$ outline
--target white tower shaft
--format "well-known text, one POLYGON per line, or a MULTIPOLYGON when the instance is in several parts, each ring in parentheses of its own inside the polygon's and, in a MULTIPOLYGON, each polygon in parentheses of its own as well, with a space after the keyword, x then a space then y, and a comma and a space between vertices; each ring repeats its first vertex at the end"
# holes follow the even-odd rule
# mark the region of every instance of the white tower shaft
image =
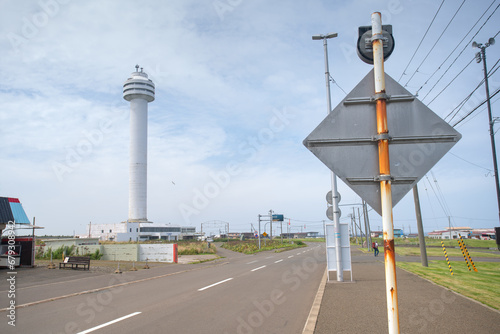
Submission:
POLYGON ((147 122, 148 114, 147 103, 146 99, 136 98, 130 101, 130 151, 129 174, 129 210, 128 217, 129 221, 147 221, 147 131, 147 122))

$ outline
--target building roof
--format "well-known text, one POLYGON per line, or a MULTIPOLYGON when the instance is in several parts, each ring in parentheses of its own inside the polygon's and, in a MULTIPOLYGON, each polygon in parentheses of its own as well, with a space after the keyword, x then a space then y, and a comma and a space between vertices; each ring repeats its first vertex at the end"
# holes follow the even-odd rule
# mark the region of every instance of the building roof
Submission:
POLYGON ((31 224, 18 198, 0 197, 0 224, 8 224, 9 221, 13 221, 17 224, 31 224))

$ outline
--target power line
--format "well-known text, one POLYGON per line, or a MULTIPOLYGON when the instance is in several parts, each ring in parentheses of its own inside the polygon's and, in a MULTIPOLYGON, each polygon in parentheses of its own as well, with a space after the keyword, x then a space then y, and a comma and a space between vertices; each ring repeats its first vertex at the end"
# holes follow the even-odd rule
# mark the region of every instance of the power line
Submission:
MULTIPOLYGON (((448 122, 449 123, 452 121, 465 104, 472 96, 475 92, 475 91, 481 87, 485 80, 484 78, 483 78, 473 91, 460 102, 445 118, 445 121, 450 115, 454 114, 448 122)), ((500 57, 495 64, 493 66, 488 73, 487 78, 491 77, 498 69, 497 65, 500 61, 500 57)))
POLYGON ((323 221, 321 220, 317 221, 313 221, 303 220, 295 219, 286 217, 283 219, 287 220, 287 219, 295 222, 308 223, 323 223, 323 221))
MULTIPOLYGON (((460 123, 473 113, 476 110, 480 107, 487 102, 488 99, 487 98, 483 101, 477 106, 471 110, 468 114, 463 117, 453 125, 453 127, 457 126, 460 123)), ((490 95, 490 99, 494 97, 494 96, 500 92, 500 88, 498 88, 494 93, 490 95)))
MULTIPOLYGON (((432 170, 431 169, 431 174, 434 179, 434 181, 436 185, 437 190, 440 195, 445 208, 446 208, 445 215, 446 213, 449 217, 453 218, 453 217, 450 210, 443 193, 436 178, 435 177, 432 170)), ((449 223, 452 225, 454 225, 450 223, 452 222, 449 223)), ((452 219, 453 221, 455 220, 453 219, 452 219)))
MULTIPOLYGON (((482 109, 478 112, 473 115, 462 123, 460 124, 462 125, 466 124, 469 121, 473 119, 478 115, 480 114, 487 109, 486 107, 482 109)), ((500 101, 500 97, 498 98, 492 102, 491 101, 491 105, 495 104, 499 99, 500 101)), ((499 131, 499 129, 497 129, 497 131, 495 133, 499 131)))
MULTIPOLYGON (((465 39, 471 32, 480 21, 487 12, 496 1, 494 0, 490 5, 483 13, 480 17, 467 33, 462 39, 455 47, 445 59, 431 75, 424 83, 416 92, 416 96, 419 92, 432 78, 441 68, 465 39)), ((429 91, 432 91, 444 76, 457 60, 468 46, 470 45, 470 43, 481 30, 491 17, 496 11, 500 5, 500 3, 492 13, 469 41, 465 45, 458 55, 449 66, 434 85, 429 91)))
POLYGON ((472 165, 480 168, 485 170, 489 172, 493 172, 493 170, 483 167, 467 160, 451 152, 448 152, 449 154, 454 156, 459 159, 472 165))
POLYGON ((484 81, 484 79, 481 80, 481 81, 472 92, 461 101, 448 115, 444 118, 445 120, 454 113, 454 114, 448 122, 449 124, 453 119, 458 113, 465 104, 472 96, 476 90, 480 88, 484 81), (455 111, 456 109, 456 113, 455 111))
POLYGON ((342 89, 342 91, 346 96, 347 94, 343 88, 339 86, 337 82, 335 81, 331 75, 330 74, 330 79, 341 91, 342 89))
POLYGON ((446 26, 436 41, 427 54, 417 68, 413 74, 404 86, 407 87, 408 84, 419 70, 430 54, 434 49, 437 44, 444 34, 458 13, 462 7, 466 0, 464 0, 456 11, 455 13, 446 26))
MULTIPOLYGON (((469 61, 469 62, 445 87, 426 105, 429 105, 442 93, 448 88, 459 75, 463 73, 463 72, 475 59, 475 57, 469 61)), ((422 100, 423 101, 429 95, 431 91, 429 91, 424 97, 422 100)))
POLYGON ((412 56, 406 67, 398 80, 398 83, 406 73, 405 73, 420 47, 422 43, 429 31, 441 8, 445 1, 446 0, 443 0, 440 5, 434 16, 425 33, 417 47, 412 56))

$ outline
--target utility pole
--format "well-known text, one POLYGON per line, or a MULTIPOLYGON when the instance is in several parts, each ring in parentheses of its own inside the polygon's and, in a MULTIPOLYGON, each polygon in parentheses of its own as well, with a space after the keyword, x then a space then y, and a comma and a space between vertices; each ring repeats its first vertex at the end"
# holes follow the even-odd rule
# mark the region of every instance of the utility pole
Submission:
POLYGON ((259 249, 261 249, 261 230, 260 232, 261 224, 260 226, 261 220, 261 216, 259 213, 258 217, 258 221, 259 225, 258 224, 259 229, 258 234, 258 241, 259 249))
POLYGON ((415 209, 416 215, 419 241, 421 257, 421 262, 422 266, 427 267, 428 267, 428 262, 426 249, 424 232, 423 227, 421 212, 419 199, 418 188, 416 184, 413 188, 414 201, 415 205, 415 209))
POLYGON ((272 243, 272 223, 273 219, 272 215, 273 211, 271 210, 269 210, 270 226, 270 239, 272 243))
POLYGON ((494 122, 492 119, 492 115, 490 99, 488 77, 487 67, 486 60, 486 55, 485 51, 487 47, 495 44, 495 38, 490 38, 487 43, 483 44, 475 42, 472 43, 472 47, 476 48, 480 48, 481 51, 476 54, 476 59, 477 63, 483 61, 483 66, 485 85, 487 106, 488 110, 489 126, 490 137, 494 169, 495 179, 495 183, 497 196, 497 200, 499 219, 500 223, 500 185, 498 171, 496 152, 494 133, 494 122))
POLYGON ((281 244, 283 244, 283 234, 282 225, 283 221, 280 221, 280 228, 281 232, 280 234, 281 240, 281 244))
POLYGON ((371 231, 369 222, 369 218, 368 213, 366 201, 363 200, 362 205, 363 203, 363 210, 366 229, 367 233, 368 243, 368 250, 372 251, 371 244, 372 244, 371 237, 371 231))
POLYGON ((35 230, 35 221, 36 217, 33 217, 33 221, 32 238, 32 244, 31 261, 31 267, 34 267, 35 265, 35 254, 36 247, 35 230))
POLYGON ((451 218, 452 217, 448 216, 449 230, 449 238, 451 241, 452 237, 451 224, 451 218))
MULTIPOLYGON (((361 218, 359 207, 357 208, 358 210, 358 218, 360 231, 361 241, 362 246, 364 242, 363 239, 362 233, 363 233, 362 229, 361 218)), ((366 229, 365 231, 365 238, 366 236, 366 229)), ((366 239, 367 241, 367 238, 366 239)))
MULTIPOLYGON (((332 170, 331 175, 332 201, 333 213, 333 220, 335 240, 336 257, 337 281, 339 282, 343 282, 343 274, 342 253, 340 238, 341 238, 340 231, 340 212, 338 204, 339 204, 339 195, 337 189, 337 176, 332 170)), ((331 104, 330 81, 329 65, 328 60, 327 39, 338 37, 338 33, 331 33, 324 35, 316 35, 312 36, 312 40, 322 40, 324 48, 325 70, 325 76, 327 104, 327 115, 332 112, 331 104)), ((326 241, 326 234, 325 236, 325 243, 326 241)))
POLYGON ((356 244, 359 244, 358 240, 358 236, 357 227, 355 211, 354 207, 353 206, 353 210, 352 219, 354 224, 355 236, 356 244))

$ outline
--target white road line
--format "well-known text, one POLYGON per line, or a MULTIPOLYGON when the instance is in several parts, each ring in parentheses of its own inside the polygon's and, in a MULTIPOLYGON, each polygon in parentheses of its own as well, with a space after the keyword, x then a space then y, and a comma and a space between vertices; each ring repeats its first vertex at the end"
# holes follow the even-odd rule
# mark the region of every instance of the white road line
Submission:
POLYGON ((258 270, 266 267, 266 265, 250 270, 253 272, 253 271, 257 271, 258 270))
POLYGON ((118 322, 134 316, 142 313, 140 312, 135 312, 130 314, 114 320, 106 323, 89 329, 78 333, 76 334, 84 334, 89 333, 102 328, 118 322))
POLYGON ((269 259, 273 257, 274 256, 268 256, 270 257, 266 257, 265 259, 269 259))
POLYGON ((273 263, 278 263, 283 261, 283 259, 281 259, 276 261, 273 263))
POLYGON ((295 255, 300 255, 301 253, 300 252, 295 255))
POLYGON ((259 261, 255 260, 247 263, 245 264, 252 264, 257 262, 259 261))
POLYGON ((288 258, 292 258, 294 256, 292 255, 290 256, 288 256, 288 258))
POLYGON ((210 288, 223 283, 229 281, 233 279, 234 278, 229 278, 218 282, 202 288, 198 289, 198 291, 202 291, 206 289, 210 288))

